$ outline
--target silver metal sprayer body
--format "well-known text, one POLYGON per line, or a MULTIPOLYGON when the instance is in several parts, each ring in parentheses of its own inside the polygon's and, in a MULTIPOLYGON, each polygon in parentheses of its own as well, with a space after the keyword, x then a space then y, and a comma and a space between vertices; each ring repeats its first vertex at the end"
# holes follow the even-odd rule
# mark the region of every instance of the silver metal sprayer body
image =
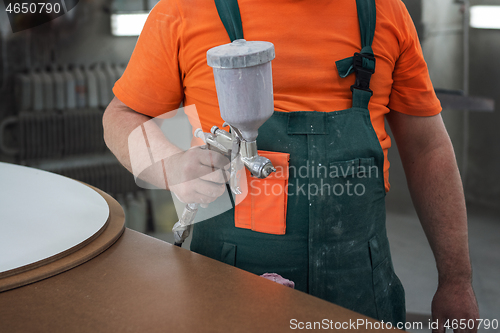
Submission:
MULTIPOLYGON (((276 170, 269 159, 258 155, 257 144, 258 129, 271 117, 274 111, 271 63, 275 56, 273 43, 258 41, 247 41, 240 39, 227 44, 212 48, 207 53, 207 62, 213 69, 221 117, 225 122, 224 127, 229 126, 230 132, 213 126, 210 133, 205 133, 200 129, 195 130, 195 136, 202 138, 210 149, 230 157, 231 161, 231 174, 229 182, 231 191, 236 194, 241 194, 238 174, 244 165, 253 177, 265 178, 276 170)), ((180 246, 189 234, 190 226, 193 222, 198 208, 198 204, 187 204, 180 219, 173 227, 176 245, 180 246)))

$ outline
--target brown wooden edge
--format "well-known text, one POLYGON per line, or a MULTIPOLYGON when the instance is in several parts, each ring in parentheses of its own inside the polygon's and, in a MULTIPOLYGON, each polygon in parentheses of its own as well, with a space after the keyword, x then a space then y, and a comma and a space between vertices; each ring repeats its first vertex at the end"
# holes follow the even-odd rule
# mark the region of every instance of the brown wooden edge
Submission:
POLYGON ((26 265, 13 269, 6 271, 0 273, 0 280, 7 277, 20 274, 24 272, 29 271, 48 264, 55 261, 59 260, 66 256, 79 250, 94 240, 101 235, 106 228, 109 223, 109 215, 108 218, 103 226, 93 235, 87 239, 80 243, 64 251, 52 256, 42 260, 26 265))
POLYGON ((107 203, 109 208, 109 217, 104 227, 97 233, 97 237, 91 237, 91 241, 86 241, 76 246, 78 250, 71 253, 65 254, 68 250, 53 257, 57 260, 43 260, 34 264, 44 262, 42 266, 36 265, 30 270, 0 278, 0 292, 16 288, 48 278, 73 268, 90 260, 103 252, 116 242, 124 232, 125 228, 125 217, 123 209, 116 200, 106 193, 92 186, 85 184, 101 195, 107 203))

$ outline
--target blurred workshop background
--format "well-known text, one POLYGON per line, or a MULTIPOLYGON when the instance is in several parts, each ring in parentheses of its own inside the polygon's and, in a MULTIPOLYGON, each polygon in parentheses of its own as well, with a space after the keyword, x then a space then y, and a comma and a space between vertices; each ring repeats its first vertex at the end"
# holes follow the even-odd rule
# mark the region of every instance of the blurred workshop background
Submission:
MULTIPOLYGON (((169 241, 173 239, 170 230, 178 218, 169 191, 146 190, 136 185, 133 176, 123 168, 105 146, 102 136, 102 113, 112 97, 112 85, 123 73, 147 14, 158 1, 154 0, 65 0, 66 5, 71 9, 65 14, 37 27, 13 33, 4 5, 0 2, 0 161, 19 164, 54 172, 92 185, 112 195, 125 209, 127 227, 169 241)), ((469 213, 471 255, 474 269, 474 284, 483 318, 496 319, 500 317, 500 191, 500 3, 495 0, 403 0, 416 25, 433 82, 444 109, 442 114, 454 146, 465 189, 469 213)), ((437 284, 437 273, 431 252, 412 206, 396 146, 390 150, 392 188, 387 197, 388 227, 396 270, 407 290, 408 320, 426 321, 430 314, 430 303, 437 284)))

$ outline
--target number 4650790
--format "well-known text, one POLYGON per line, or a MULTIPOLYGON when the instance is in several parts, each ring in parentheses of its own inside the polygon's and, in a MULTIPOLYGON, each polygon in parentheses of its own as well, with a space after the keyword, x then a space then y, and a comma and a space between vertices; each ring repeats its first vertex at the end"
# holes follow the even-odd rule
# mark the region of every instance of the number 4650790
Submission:
POLYGON ((478 329, 482 328, 487 329, 494 329, 494 330, 498 329, 499 323, 497 319, 490 320, 488 319, 476 319, 478 320, 470 319, 469 320, 463 319, 459 320, 457 319, 449 320, 449 319, 445 321, 444 327, 451 330, 462 329, 472 329, 476 328, 478 329))
POLYGON ((25 14, 29 13, 34 14, 39 13, 37 14, 46 13, 58 13, 61 11, 61 7, 60 3, 45 3, 43 2, 35 3, 9 3, 5 11, 8 13, 21 14, 19 13, 25 14))

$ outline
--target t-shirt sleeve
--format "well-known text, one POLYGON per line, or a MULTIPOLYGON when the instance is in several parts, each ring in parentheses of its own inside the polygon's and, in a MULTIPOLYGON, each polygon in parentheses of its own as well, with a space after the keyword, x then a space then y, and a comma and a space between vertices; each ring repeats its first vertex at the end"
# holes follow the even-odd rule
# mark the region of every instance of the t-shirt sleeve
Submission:
POLYGON ((396 62, 393 74, 393 82, 389 105, 388 105, 391 110, 397 111, 405 114, 419 116, 430 116, 438 114, 441 110, 441 106, 440 102, 436 96, 432 83, 429 76, 427 65, 424 59, 423 54, 414 24, 405 6, 399 0, 403 17, 401 21, 400 50, 400 56, 396 62))
POLYGON ((164 113, 178 108, 183 98, 183 91, 181 77, 179 70, 178 58, 182 23, 182 18, 174 0, 162 0, 151 11, 136 44, 135 48, 123 75, 116 83, 113 90, 116 97, 132 109, 136 111, 152 117, 158 116, 164 113))

